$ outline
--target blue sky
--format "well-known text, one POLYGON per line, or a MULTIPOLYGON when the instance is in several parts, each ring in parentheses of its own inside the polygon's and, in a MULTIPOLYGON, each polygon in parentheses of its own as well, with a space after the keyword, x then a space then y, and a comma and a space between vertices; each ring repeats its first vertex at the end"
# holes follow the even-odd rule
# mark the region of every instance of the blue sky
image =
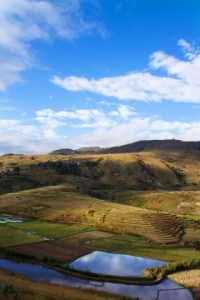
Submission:
POLYGON ((10 152, 31 153, 45 153, 58 148, 69 147, 74 148, 99 145, 104 147, 129 143, 137 140, 174 138, 186 140, 200 140, 200 51, 200 2, 196 0, 170 0, 166 1, 150 0, 53 0, 1 0, 0 7, 0 153, 10 152))

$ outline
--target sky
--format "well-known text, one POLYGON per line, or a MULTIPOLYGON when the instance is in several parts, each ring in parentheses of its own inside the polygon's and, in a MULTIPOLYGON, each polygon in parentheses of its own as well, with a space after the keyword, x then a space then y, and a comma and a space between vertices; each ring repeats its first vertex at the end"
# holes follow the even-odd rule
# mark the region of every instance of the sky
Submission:
POLYGON ((106 147, 125 144, 140 140, 163 139, 200 140, 200 0, 192 0, 80 0, 0 0, 0 153, 46 153, 59 148, 77 148, 89 146, 97 146, 106 147))

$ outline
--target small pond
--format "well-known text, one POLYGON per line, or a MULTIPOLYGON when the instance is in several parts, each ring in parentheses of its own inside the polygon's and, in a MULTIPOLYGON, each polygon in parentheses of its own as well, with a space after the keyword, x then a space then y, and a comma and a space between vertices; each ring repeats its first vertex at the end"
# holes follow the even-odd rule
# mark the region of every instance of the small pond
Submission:
POLYGON ((81 257, 71 262, 69 266, 74 269, 82 271, 86 271, 94 273, 110 275, 125 276, 143 276, 143 270, 150 267, 167 264, 167 262, 159 260, 155 260, 151 259, 128 255, 116 254, 105 252, 99 251, 95 251, 87 255, 81 257))
POLYGON ((23 222, 23 220, 18 218, 12 217, 8 216, 10 217, 6 216, 0 216, 0 223, 4 224, 9 223, 19 223, 23 222))
POLYGON ((8 269, 14 273, 23 275, 32 280, 50 282, 48 283, 84 288, 88 288, 117 294, 128 297, 137 297, 141 300, 192 300, 192 296, 189 290, 185 289, 168 279, 163 280, 162 282, 156 285, 148 286, 129 285, 112 283, 104 282, 98 282, 87 280, 66 276, 60 272, 40 265, 28 263, 15 262, 10 260, 4 259, 0 259, 0 267, 8 269))

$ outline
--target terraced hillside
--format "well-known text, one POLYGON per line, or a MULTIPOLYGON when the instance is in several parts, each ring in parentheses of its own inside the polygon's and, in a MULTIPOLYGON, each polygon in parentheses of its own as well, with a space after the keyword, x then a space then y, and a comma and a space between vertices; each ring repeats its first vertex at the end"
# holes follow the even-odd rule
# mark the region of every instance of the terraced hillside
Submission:
POLYGON ((101 200, 83 195, 77 191, 72 184, 67 186, 60 186, 41 188, 15 193, 8 194, 0 196, 0 212, 14 214, 14 215, 37 219, 48 222, 65 223, 82 224, 96 227, 103 230, 120 233, 132 233, 144 236, 149 239, 163 244, 174 243, 180 244, 186 242, 194 243, 200 235, 200 223, 196 221, 187 220, 168 213, 164 213, 113 203, 107 201, 101 200), (186 234, 189 230, 191 234, 186 234))
MULTIPOLYGON (((165 211, 172 213, 185 215, 185 217, 192 218, 197 220, 200 219, 200 191, 193 190, 187 191, 189 190, 177 191, 164 191, 160 190, 156 191, 141 191, 125 190, 113 194, 115 201, 130 205, 137 206, 141 208, 151 209, 159 211, 165 211)), ((108 192, 105 196, 109 197, 108 192)))

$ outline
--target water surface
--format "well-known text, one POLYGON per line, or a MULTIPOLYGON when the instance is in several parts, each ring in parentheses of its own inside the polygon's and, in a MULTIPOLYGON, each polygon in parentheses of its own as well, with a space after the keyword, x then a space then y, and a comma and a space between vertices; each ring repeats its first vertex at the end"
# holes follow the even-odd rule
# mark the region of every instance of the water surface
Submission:
POLYGON ((155 266, 167 264, 167 262, 159 260, 155 260, 151 259, 128 255, 108 253, 109 252, 95 251, 79 258, 70 263, 70 267, 76 269, 76 270, 87 271, 94 273, 110 275, 125 276, 142 276, 144 268, 149 268, 155 266))
POLYGON ((98 282, 76 278, 76 277, 65 276, 65 275, 59 272, 52 269, 35 264, 27 263, 15 262, 10 260, 4 259, 0 259, 0 267, 6 268, 10 270, 16 274, 21 274, 32 280, 50 282, 48 283, 84 288, 88 288, 97 290, 101 291, 110 292, 124 296, 129 297, 137 297, 141 300, 192 300, 192 296, 189 290, 185 289, 168 279, 163 280, 162 282, 156 285, 151 286, 147 286, 129 285, 104 282, 98 282))
POLYGON ((1 216, 0 219, 0 223, 4 224, 9 223, 21 223, 24 221, 21 219, 13 217, 9 217, 1 216))

